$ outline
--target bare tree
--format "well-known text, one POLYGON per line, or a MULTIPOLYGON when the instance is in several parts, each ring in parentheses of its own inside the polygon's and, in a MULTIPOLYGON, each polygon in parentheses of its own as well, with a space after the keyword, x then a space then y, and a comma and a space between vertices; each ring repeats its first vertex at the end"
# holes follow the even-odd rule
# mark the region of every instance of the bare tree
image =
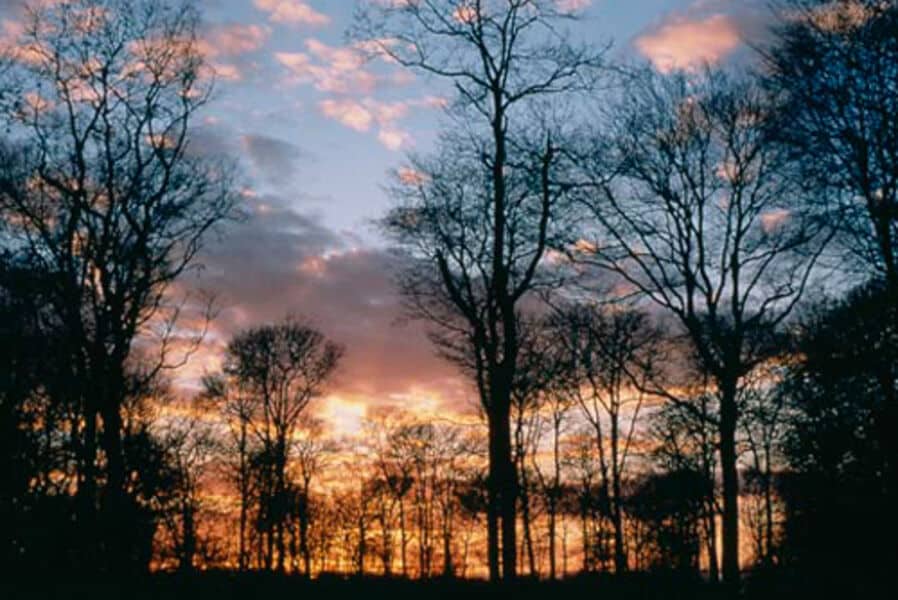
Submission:
MULTIPOLYGON (((24 255, 34 267, 57 275, 52 304, 73 344, 72 364, 78 375, 83 417, 81 473, 79 487, 88 524, 97 502, 97 416, 103 420, 101 443, 106 459, 103 533, 109 563, 119 563, 129 555, 120 545, 127 525, 120 521, 125 486, 120 413, 126 386, 126 367, 137 336, 144 334, 169 300, 170 284, 190 267, 209 229, 232 214, 236 203, 228 172, 221 164, 188 152, 194 114, 209 101, 211 86, 196 40, 198 16, 191 3, 111 0, 69 0, 53 3, 37 2, 26 7, 23 30, 2 73, 0 118, 7 133, 0 186, 0 206, 10 224, 3 245, 24 255)), ((157 370, 169 362, 163 349, 157 370)), ((173 319, 179 310, 162 310, 173 319)))
POLYGON ((335 444, 324 436, 323 425, 320 420, 306 416, 299 423, 301 438, 295 441, 293 451, 299 477, 298 504, 299 548, 303 562, 303 572, 306 577, 311 577, 312 569, 312 559, 310 543, 310 529, 314 507, 312 499, 312 482, 320 476, 327 465, 328 455, 335 451, 335 444))
MULTIPOLYGON (((818 185, 815 199, 839 228, 839 241, 860 263, 865 273, 883 280, 891 303, 887 312, 893 329, 898 329, 898 121, 898 4, 893 0, 777 0, 779 18, 772 26, 772 43, 762 49, 764 83, 778 96, 780 114, 779 132, 799 160, 808 179, 818 185)), ((894 368, 884 371, 882 382, 884 401, 875 418, 880 439, 889 457, 898 457, 898 373, 894 368)), ((890 497, 898 498, 898 459, 888 459, 890 497)), ((894 354, 887 362, 898 363, 894 354)), ((898 521, 892 530, 898 533, 898 521)))
POLYGON ((717 521, 721 512, 718 499, 717 469, 719 464, 717 457, 718 446, 716 432, 718 409, 717 395, 707 390, 705 385, 692 385, 688 393, 684 393, 684 402, 666 403, 653 413, 649 422, 648 435, 656 444, 652 454, 655 462, 668 472, 688 472, 700 474, 702 478, 701 488, 703 501, 702 520, 702 536, 704 540, 710 581, 719 582, 720 570, 718 555, 718 530, 717 521))
POLYGON ((572 396, 565 387, 567 382, 561 379, 550 387, 546 395, 543 410, 546 414, 542 419, 548 422, 551 438, 551 468, 548 472, 535 455, 532 460, 533 469, 538 481, 548 517, 547 526, 549 565, 549 579, 554 580, 558 577, 557 558, 558 519, 562 516, 563 466, 562 442, 564 434, 570 426, 570 412, 573 405, 572 396))
POLYGON ((186 403, 184 414, 177 414, 171 418, 157 419, 156 434, 172 468, 176 483, 172 499, 174 505, 172 510, 166 512, 165 521, 176 551, 179 570, 189 572, 196 568, 195 562, 200 549, 200 527, 199 518, 203 503, 202 492, 208 481, 219 446, 211 422, 204 420, 203 412, 208 409, 201 401, 186 403))
POLYGON ((778 519, 775 492, 775 477, 783 465, 783 458, 779 451, 785 444, 787 427, 787 412, 786 399, 780 387, 787 371, 790 360, 788 355, 778 356, 754 369, 748 376, 740 397, 740 409, 746 416, 742 424, 744 443, 750 460, 748 474, 748 479, 761 503, 760 516, 755 526, 757 554, 756 559, 763 567, 772 567, 775 561, 778 519))
POLYGON ((599 57, 591 49, 573 47, 556 26, 572 16, 550 0, 428 0, 424 2, 372 2, 361 4, 352 35, 366 46, 402 65, 446 81, 454 86, 459 120, 467 122, 477 135, 446 140, 441 152, 454 156, 451 162, 441 155, 432 161, 413 161, 413 170, 398 195, 408 202, 387 218, 387 227, 421 264, 402 284, 416 316, 432 321, 438 328, 438 340, 455 355, 462 344, 465 365, 472 365, 490 429, 490 508, 488 515, 490 579, 514 578, 516 566, 516 474, 511 455, 510 410, 519 346, 518 316, 521 303, 538 285, 537 271, 547 251, 558 200, 552 174, 560 155, 551 137, 543 134, 534 151, 524 151, 512 140, 524 130, 532 103, 590 86, 599 57), (504 570, 500 573, 499 550, 500 513, 504 570))
MULTIPOLYGON (((801 209, 802 191, 781 148, 768 133, 774 116, 764 95, 752 85, 712 71, 699 76, 676 73, 668 76, 645 72, 631 78, 613 119, 610 134, 598 141, 585 170, 596 191, 585 203, 597 221, 597 231, 585 231, 576 251, 582 259, 621 278, 625 284, 674 316, 682 327, 703 370, 710 375, 720 397, 718 429, 723 480, 723 576, 728 585, 739 581, 738 481, 736 439, 740 418, 737 397, 742 378, 768 356, 778 326, 788 317, 804 292, 824 245, 831 235, 825 226, 801 209)), ((677 402, 676 394, 657 388, 657 392, 677 402)))
POLYGON ((648 315, 642 312, 617 306, 602 308, 584 305, 571 307, 555 318, 553 339, 559 340, 568 363, 567 381, 568 391, 576 401, 584 418, 592 430, 602 475, 603 496, 609 504, 606 512, 610 515, 614 531, 614 554, 615 572, 622 573, 629 569, 624 532, 624 504, 623 483, 645 397, 645 382, 654 378, 653 366, 659 359, 661 347, 659 330, 651 325, 648 315))
POLYGON ((819 186, 813 200, 823 202, 832 219, 839 225, 845 247, 868 269, 884 278, 893 294, 898 292, 898 129, 893 118, 898 110, 898 47, 896 43, 898 24, 898 4, 892 1, 866 0, 775 0, 778 18, 773 24, 770 44, 761 48, 763 82, 775 93, 781 115, 778 132, 798 157, 809 180, 819 186))
POLYGON ((252 399, 253 405, 248 424, 261 449, 261 467, 264 495, 261 499, 267 547, 265 555, 266 567, 271 569, 274 561, 274 546, 277 545, 277 569, 284 571, 286 558, 285 531, 286 514, 284 510, 288 489, 288 466, 301 416, 311 400, 321 393, 343 354, 342 348, 326 339, 323 334, 303 322, 288 318, 283 323, 252 328, 237 335, 229 343, 225 357, 224 372, 238 389, 252 399))
POLYGON ((223 458, 225 475, 237 489, 239 501, 238 534, 238 567, 242 572, 249 568, 250 561, 250 550, 248 544, 248 522, 255 488, 251 468, 251 458, 255 450, 256 440, 251 436, 250 425, 254 409, 254 400, 237 385, 232 385, 224 374, 208 375, 203 378, 203 396, 209 400, 220 404, 219 412, 228 432, 227 438, 222 441, 221 447, 223 458))

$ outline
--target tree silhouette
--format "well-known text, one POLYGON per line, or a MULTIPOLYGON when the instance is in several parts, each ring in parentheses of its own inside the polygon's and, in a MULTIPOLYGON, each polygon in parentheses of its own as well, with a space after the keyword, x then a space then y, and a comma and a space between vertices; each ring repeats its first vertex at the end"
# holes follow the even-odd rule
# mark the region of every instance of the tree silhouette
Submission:
POLYGON ((555 317, 553 324, 554 337, 562 347, 568 369, 564 384, 592 431, 600 466, 603 495, 610 505, 604 510, 610 515, 614 530, 614 552, 615 572, 622 573, 628 570, 627 550, 624 537, 623 488, 626 467, 631 454, 636 428, 645 399, 644 383, 654 377, 653 363, 660 359, 660 331, 653 327, 645 313, 624 308, 609 308, 606 313, 596 306, 572 306, 555 317))
POLYGON ((251 328, 235 336, 228 345, 223 371, 239 393, 250 399, 253 408, 236 416, 244 420, 259 444, 257 469, 261 478, 260 519, 266 539, 265 564, 267 569, 273 569, 277 545, 277 569, 284 572, 286 563, 286 532, 288 485, 288 464, 294 451, 295 435, 304 411, 312 399, 321 393, 343 354, 341 347, 329 341, 318 331, 300 321, 288 319, 282 323, 251 328))
POLYGON ((401 65, 449 82, 454 88, 460 126, 464 121, 474 135, 447 136, 433 161, 415 160, 396 194, 405 202, 386 219, 386 228, 419 263, 401 284, 415 316, 431 321, 438 328, 437 341, 451 358, 472 366, 490 430, 490 509, 488 515, 490 579, 514 579, 516 571, 516 478, 509 421, 512 394, 519 352, 519 312, 522 302, 540 285, 537 271, 549 247, 559 194, 552 176, 560 154, 550 135, 540 130, 537 145, 523 146, 528 107, 543 99, 556 98, 591 85, 599 57, 591 49, 574 47, 556 28, 556 24, 573 16, 550 0, 496 0, 460 4, 454 0, 422 2, 361 4, 351 36, 401 65), (502 526, 502 573, 499 561, 499 520, 502 526))
MULTIPOLYGON (((23 31, 1 77, 0 119, 8 132, 3 151, 0 206, 9 224, 3 245, 55 280, 50 301, 66 337, 83 417, 83 431, 79 431, 81 517, 90 529, 98 497, 97 438, 105 456, 102 541, 108 567, 123 568, 119 562, 130 554, 122 547, 126 506, 121 410, 126 394, 127 367, 137 336, 148 332, 154 319, 172 322, 181 311, 170 305, 170 284, 190 266, 210 228, 233 213, 236 203, 228 172, 217 163, 188 152, 193 115, 207 102, 211 88, 196 42, 197 11, 188 4, 86 0, 73 0, 60 3, 36 3, 27 7, 23 31)), ((158 364, 149 375, 172 363, 171 344, 162 343, 158 364)))
MULTIPOLYGON (((772 26, 772 42, 762 48, 763 81, 777 96, 780 106, 779 133, 801 162, 805 176, 818 187, 814 199, 838 226, 840 246, 864 269, 864 275, 882 279, 892 301, 884 309, 893 329, 898 327, 898 129, 894 116, 898 110, 898 2, 870 0, 827 2, 816 0, 783 0, 777 4, 780 18, 772 26)), ((883 385, 887 398, 877 426, 888 456, 898 456, 898 384, 883 385)), ((898 495, 898 460, 889 463, 892 498, 898 495)), ((891 519, 894 534, 898 536, 898 518, 891 519)))
MULTIPOLYGON (((729 585, 739 582, 739 486, 736 439, 740 418, 737 398, 742 379, 769 355, 777 329, 800 300, 830 234, 826 225, 800 209, 803 191, 782 148, 771 140, 768 129, 774 116, 764 96, 752 83, 734 80, 714 71, 695 77, 641 73, 630 79, 608 135, 597 140, 586 160, 586 178, 597 190, 585 203, 598 222, 598 234, 585 231, 575 250, 580 259, 621 278, 628 286, 677 318, 701 365, 715 383, 720 400, 718 428, 723 486, 723 577, 729 585)), ((676 402, 677 396, 658 389, 659 393, 676 402)))

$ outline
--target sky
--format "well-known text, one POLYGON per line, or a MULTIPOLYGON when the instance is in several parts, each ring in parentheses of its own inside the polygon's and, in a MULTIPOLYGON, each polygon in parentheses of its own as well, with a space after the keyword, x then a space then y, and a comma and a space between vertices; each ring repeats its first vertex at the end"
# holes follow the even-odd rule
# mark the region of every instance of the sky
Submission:
MULTIPOLYGON (((292 316, 304 318, 347 348, 346 357, 326 397, 316 402, 319 415, 336 429, 353 430, 370 407, 390 405, 422 413, 461 415, 475 407, 472 391, 453 369, 435 356, 419 324, 403 322, 392 277, 394 261, 371 223, 391 205, 384 188, 390 169, 398 168, 408 152, 428 152, 443 122, 446 87, 383 62, 368 63, 346 37, 356 3, 375 0, 199 0, 203 12, 202 51, 217 73, 215 101, 198 117, 193 143, 204 151, 222 153, 238 160, 249 215, 245 222, 229 227, 209 243, 201 258, 204 268, 191 276, 185 287, 201 288, 216 294, 219 312, 209 334, 207 347, 174 377, 181 390, 190 390, 200 374, 215 370, 227 338, 243 328, 292 316)), ((734 59, 761 30, 764 0, 557 0, 583 6, 583 19, 571 25, 571 35, 600 44, 613 43, 610 56, 616 60, 647 61, 662 71, 734 59)), ((0 0, 3 31, 13 31, 20 0, 0 0)))

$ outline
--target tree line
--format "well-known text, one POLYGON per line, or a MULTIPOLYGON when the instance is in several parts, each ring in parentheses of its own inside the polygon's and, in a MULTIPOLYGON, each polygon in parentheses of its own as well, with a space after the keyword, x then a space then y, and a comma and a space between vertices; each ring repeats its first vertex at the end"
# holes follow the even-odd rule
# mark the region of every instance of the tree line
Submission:
POLYGON ((554 579, 580 572, 672 571, 721 581, 736 591, 743 573, 884 573, 895 558, 898 308, 898 4, 876 0, 784 0, 774 3, 766 42, 752 49, 752 68, 706 67, 669 72, 612 61, 606 47, 574 43, 564 28, 577 14, 551 0, 386 2, 360 4, 350 36, 373 55, 449 84, 453 94, 435 150, 410 156, 389 187, 396 204, 380 222, 402 265, 397 276, 406 314, 425 323, 435 350, 470 382, 481 419, 457 423, 402 410, 370 411, 360 432, 342 437, 309 413, 309 403, 323 393, 346 351, 298 316, 240 332, 227 344, 220 372, 208 374, 196 399, 177 398, 165 378, 202 346, 203 325, 185 334, 185 323, 208 323, 213 305, 175 287, 215 228, 241 215, 230 163, 191 148, 192 117, 209 101, 213 79, 198 49, 199 11, 191 4, 74 0, 30 8, 19 44, 4 57, 0 113, 6 128, 0 177, 2 358, 0 389, 5 564, 12 566, 117 573, 163 568, 465 577, 510 581, 523 574, 554 579))

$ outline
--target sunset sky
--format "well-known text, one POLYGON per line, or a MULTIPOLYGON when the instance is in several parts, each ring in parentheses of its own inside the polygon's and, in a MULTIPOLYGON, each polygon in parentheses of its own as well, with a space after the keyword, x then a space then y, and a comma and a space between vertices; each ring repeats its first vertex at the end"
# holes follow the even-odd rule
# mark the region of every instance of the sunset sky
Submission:
MULTIPOLYGON (((203 51, 218 73, 217 98, 197 123, 195 150, 236 156, 242 164, 251 218, 229 230, 204 253, 205 270, 187 284, 216 292, 221 311, 210 335, 211 347, 220 350, 232 333, 247 326, 280 319, 289 314, 304 316, 347 348, 347 356, 328 397, 318 402, 318 412, 336 428, 352 429, 370 405, 400 405, 419 411, 458 413, 474 406, 470 389, 433 352, 418 326, 398 324, 398 300, 391 279, 391 260, 371 223, 390 203, 383 189, 389 169, 400 167, 407 152, 427 152, 440 126, 445 89, 384 62, 367 63, 345 37, 357 0, 202 0, 205 23, 203 51)), ((611 59, 650 62, 660 70, 731 59, 739 55, 744 40, 756 37, 766 13, 762 0, 558 0, 563 6, 585 8, 583 21, 571 24, 571 35, 599 43, 612 42, 611 59)), ((216 353, 205 351, 180 374, 178 382, 187 387, 202 371, 216 368, 216 353)), ((5 35, 14 31, 19 2, 0 0, 5 35)))

